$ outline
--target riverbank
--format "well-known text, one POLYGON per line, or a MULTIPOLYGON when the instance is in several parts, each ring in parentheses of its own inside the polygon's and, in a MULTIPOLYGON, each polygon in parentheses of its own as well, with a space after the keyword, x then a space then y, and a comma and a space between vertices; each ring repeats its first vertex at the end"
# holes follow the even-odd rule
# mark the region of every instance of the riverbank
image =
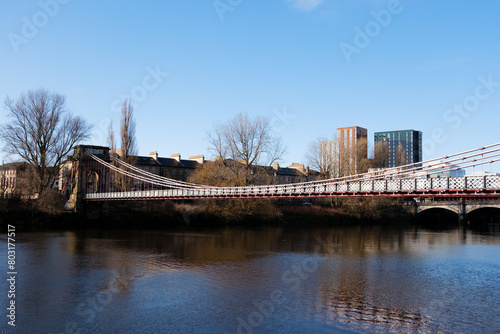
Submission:
POLYGON ((222 207, 207 207, 207 203, 191 202, 154 201, 130 202, 105 202, 87 203, 82 211, 77 213, 64 211, 54 212, 48 212, 38 209, 30 203, 15 199, 2 199, 0 203, 0 221, 3 227, 7 222, 11 224, 28 225, 33 228, 85 228, 89 227, 108 228, 154 228, 192 226, 238 226, 257 225, 282 226, 286 225, 301 226, 334 226, 380 224, 391 222, 411 223, 414 216, 404 211, 400 205, 392 205, 387 203, 375 206, 371 203, 355 202, 356 205, 344 205, 340 207, 333 207, 322 202, 313 204, 309 202, 297 201, 256 203, 251 200, 241 200, 234 202, 234 206, 222 207), (244 206, 251 206, 243 209, 237 205, 244 206))

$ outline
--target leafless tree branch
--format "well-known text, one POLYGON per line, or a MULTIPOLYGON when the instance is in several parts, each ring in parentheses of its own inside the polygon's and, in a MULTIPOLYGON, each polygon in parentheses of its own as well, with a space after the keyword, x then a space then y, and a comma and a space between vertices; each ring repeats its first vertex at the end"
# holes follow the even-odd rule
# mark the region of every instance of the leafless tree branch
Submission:
POLYGON ((89 138, 91 127, 83 119, 74 116, 67 111, 65 97, 59 94, 51 93, 44 89, 25 92, 16 102, 7 97, 5 101, 5 106, 10 113, 11 122, 0 126, 0 137, 5 143, 4 150, 9 153, 18 155, 35 168, 36 188, 40 196, 45 189, 49 188, 59 174, 59 166, 63 159, 77 143, 89 138))
POLYGON ((245 186, 249 183, 252 177, 251 170, 251 166, 266 164, 270 165, 281 158, 286 150, 285 146, 281 143, 280 139, 273 136, 269 120, 263 117, 249 118, 246 113, 241 113, 232 119, 222 124, 215 125, 213 130, 207 134, 209 144, 211 148, 227 167, 238 177, 242 170, 234 162, 238 162, 243 165, 244 180, 245 186))

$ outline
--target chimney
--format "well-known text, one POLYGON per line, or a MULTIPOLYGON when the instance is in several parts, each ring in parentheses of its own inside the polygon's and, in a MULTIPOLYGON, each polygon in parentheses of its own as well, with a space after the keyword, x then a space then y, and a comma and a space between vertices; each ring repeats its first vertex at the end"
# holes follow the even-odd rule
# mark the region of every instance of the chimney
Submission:
POLYGON ((172 154, 171 157, 173 159, 179 162, 180 162, 181 158, 181 157, 180 153, 176 153, 178 154, 172 154))
POLYGON ((193 156, 189 157, 189 160, 198 162, 201 165, 205 162, 204 157, 204 155, 196 155, 198 156, 193 156))
POLYGON ((305 173, 304 165, 299 163, 293 163, 288 167, 291 168, 295 169, 303 173, 305 173))
POLYGON ((280 167, 278 162, 274 162, 273 165, 273 169, 277 171, 278 171, 280 167))
POLYGON ((124 150, 121 148, 117 149, 116 149, 111 153, 114 153, 114 155, 117 155, 119 159, 123 158, 124 156, 124 150))
POLYGON ((158 159, 158 152, 156 151, 152 152, 150 152, 149 155, 149 157, 151 157, 157 161, 158 159))

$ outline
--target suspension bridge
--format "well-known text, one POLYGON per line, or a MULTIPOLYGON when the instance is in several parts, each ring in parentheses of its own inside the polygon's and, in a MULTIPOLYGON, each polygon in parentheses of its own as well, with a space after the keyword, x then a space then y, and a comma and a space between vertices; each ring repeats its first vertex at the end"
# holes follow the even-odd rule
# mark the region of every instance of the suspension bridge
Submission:
POLYGON ((331 179, 298 183, 222 187, 203 185, 180 181, 151 173, 121 160, 109 153, 109 148, 90 146, 80 146, 74 150, 78 160, 76 175, 80 176, 76 186, 84 201, 134 200, 149 200, 168 199, 172 200, 195 199, 273 198, 311 198, 334 197, 437 197, 449 199, 468 198, 500 198, 500 175, 462 176, 449 176, 455 171, 461 171, 479 168, 486 169, 500 160, 500 143, 499 143, 413 164, 331 179))

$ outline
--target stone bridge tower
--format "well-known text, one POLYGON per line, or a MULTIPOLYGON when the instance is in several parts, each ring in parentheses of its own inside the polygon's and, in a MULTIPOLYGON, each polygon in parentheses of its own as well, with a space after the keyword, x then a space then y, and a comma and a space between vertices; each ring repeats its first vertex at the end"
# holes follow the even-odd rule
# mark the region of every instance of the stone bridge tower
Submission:
POLYGON ((102 191, 107 188, 109 180, 109 170, 103 166, 102 166, 89 156, 88 153, 92 153, 101 159, 107 162, 110 162, 109 147, 85 145, 79 145, 74 147, 74 154, 70 159, 72 164, 71 171, 72 176, 71 185, 71 193, 69 201, 67 205, 68 208, 76 211, 82 211, 84 204, 84 197, 86 193, 93 192, 102 191))

